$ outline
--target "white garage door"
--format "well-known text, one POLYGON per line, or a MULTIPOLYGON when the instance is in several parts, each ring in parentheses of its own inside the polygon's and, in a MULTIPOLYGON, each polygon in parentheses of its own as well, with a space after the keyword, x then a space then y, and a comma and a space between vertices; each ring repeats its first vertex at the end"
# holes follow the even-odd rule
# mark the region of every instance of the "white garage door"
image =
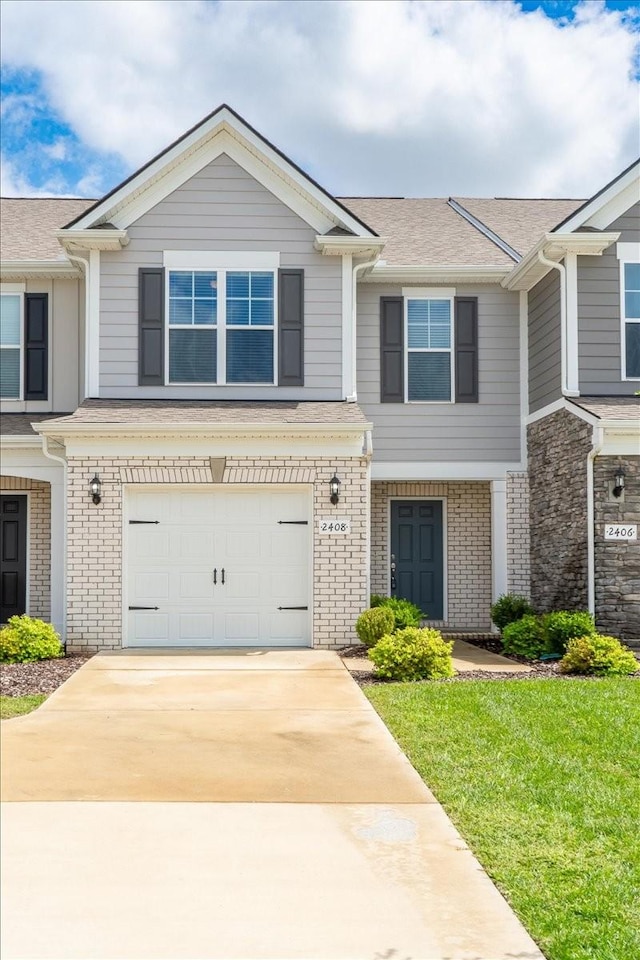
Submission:
POLYGON ((126 534, 126 646, 298 646, 311 644, 310 592, 311 562, 310 492, 303 488, 258 488, 206 491, 162 486, 130 490, 127 497, 126 534))

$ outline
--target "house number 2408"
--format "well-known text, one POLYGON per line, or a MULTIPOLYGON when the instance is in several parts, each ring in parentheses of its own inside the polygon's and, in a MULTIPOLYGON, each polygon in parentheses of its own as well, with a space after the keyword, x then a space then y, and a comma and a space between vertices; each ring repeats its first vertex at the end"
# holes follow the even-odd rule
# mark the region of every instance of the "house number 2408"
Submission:
POLYGON ((323 534, 336 535, 351 533, 351 518, 342 518, 338 519, 332 518, 323 518, 318 521, 319 532, 323 534))

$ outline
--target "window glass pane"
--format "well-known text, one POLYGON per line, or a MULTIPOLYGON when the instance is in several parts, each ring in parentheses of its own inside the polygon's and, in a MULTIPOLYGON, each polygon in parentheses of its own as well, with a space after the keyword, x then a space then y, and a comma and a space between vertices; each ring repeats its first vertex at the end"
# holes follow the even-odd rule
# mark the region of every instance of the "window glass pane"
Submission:
POLYGON ((227 300, 227 319, 226 321, 228 325, 249 325, 249 300, 227 300))
POLYGON ((451 401, 451 374, 450 353, 414 353, 410 352, 408 356, 408 399, 416 401, 451 401))
POLYGON ((189 271, 171 271, 169 279, 169 289, 170 297, 186 297, 191 298, 193 295, 193 273, 189 271))
POLYGON ((273 300, 251 300, 251 325, 273 325, 273 300))
POLYGON ((201 324, 215 324, 217 317, 217 306, 215 300, 206 300, 196 299, 194 302, 194 321, 196 325, 201 324))
POLYGON ((451 341, 451 306, 449 300, 428 300, 409 300, 407 309, 408 329, 408 347, 449 348, 451 341))
POLYGON ((0 352, 0 397, 4 399, 19 399, 20 393, 20 349, 2 349, 0 352))
POLYGON ((187 324, 191 325, 193 321, 192 314, 192 300, 178 299, 180 300, 170 300, 170 324, 187 324))
POLYGON ((640 323, 626 323, 626 377, 640 378, 640 323))
POLYGON ((640 263, 627 263, 624 265, 625 279, 625 290, 640 291, 640 263))
POLYGON ((227 383, 273 383, 274 376, 273 365, 273 331, 245 329, 247 330, 228 330, 227 335, 227 383))
POLYGON ((429 303, 431 321, 438 322, 449 322, 450 318, 450 300, 430 300, 429 303))
POLYGON ((450 324, 445 324, 447 325, 431 323, 430 328, 430 347, 435 348, 449 348, 451 344, 450 341, 450 324))
POLYGON ((196 297, 217 298, 217 276, 216 272, 196 272, 194 276, 194 293, 196 297))
POLYGON ((253 272, 251 275, 251 294, 252 298, 273 298, 273 274, 266 272, 253 272))
POLYGON ((227 272, 227 283, 226 288, 228 297, 238 297, 249 298, 249 273, 231 272, 227 272))
POLYGON ((20 345, 20 295, 5 295, 0 296, 0 342, 4 345, 20 345))
POLYGON ((625 316, 627 319, 634 318, 640 319, 640 292, 631 292, 627 291, 625 295, 625 316))
POLYGON ((409 324, 414 323, 427 323, 429 316, 429 301, 425 300, 408 300, 408 320, 409 324))
POLYGON ((174 383, 216 383, 217 334, 216 330, 169 330, 169 382, 174 383))
POLYGON ((409 323, 408 328, 408 346, 411 348, 429 348, 429 327, 425 324, 413 324, 409 323))

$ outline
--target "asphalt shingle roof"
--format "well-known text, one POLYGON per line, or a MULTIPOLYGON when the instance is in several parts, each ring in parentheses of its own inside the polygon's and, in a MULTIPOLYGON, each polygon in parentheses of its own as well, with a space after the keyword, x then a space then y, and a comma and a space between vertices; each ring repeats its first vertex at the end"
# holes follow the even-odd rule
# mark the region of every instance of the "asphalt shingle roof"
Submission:
POLYGON ((640 396, 625 396, 603 397, 589 397, 571 398, 573 403, 599 419, 610 420, 623 420, 636 421, 640 426, 640 396))
POLYGON ((86 199, 50 198, 1 198, 0 203, 0 259, 4 261, 29 260, 50 260, 65 259, 63 250, 55 236, 56 231, 86 210, 95 201, 86 199))
POLYGON ((57 418, 69 416, 69 414, 62 412, 41 414, 3 413, 0 417, 0 436, 23 436, 36 435, 31 424, 57 418))
POLYGON ((532 248, 539 239, 582 205, 583 200, 573 199, 460 198, 456 196, 456 201, 470 213, 493 231, 523 256, 532 248))

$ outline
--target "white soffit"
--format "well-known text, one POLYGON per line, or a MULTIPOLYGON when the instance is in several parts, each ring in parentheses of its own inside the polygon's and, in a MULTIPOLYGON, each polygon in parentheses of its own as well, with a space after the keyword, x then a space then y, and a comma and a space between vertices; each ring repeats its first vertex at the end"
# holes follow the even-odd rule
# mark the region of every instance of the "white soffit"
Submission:
POLYGON ((223 106, 165 152, 159 156, 73 225, 73 230, 85 229, 107 221, 124 230, 146 212, 223 153, 235 161, 319 233, 323 233, 337 225, 341 226, 359 236, 370 237, 375 235, 277 151, 230 110, 223 106))

